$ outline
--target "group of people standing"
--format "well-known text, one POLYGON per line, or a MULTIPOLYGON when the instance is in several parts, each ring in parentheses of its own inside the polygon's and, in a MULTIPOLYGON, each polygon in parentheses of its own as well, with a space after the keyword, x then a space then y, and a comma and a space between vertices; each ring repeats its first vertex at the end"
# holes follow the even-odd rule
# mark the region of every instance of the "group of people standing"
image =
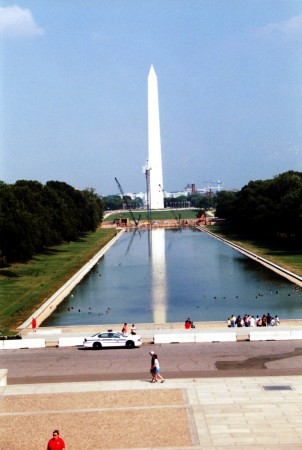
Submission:
POLYGON ((267 315, 263 314, 261 318, 257 315, 255 319, 255 317, 248 314, 244 314, 243 318, 239 315, 237 316, 233 315, 229 317, 227 323, 229 328, 234 327, 258 327, 275 326, 280 325, 280 321, 278 316, 276 314, 275 317, 271 316, 270 313, 265 314, 267 315))

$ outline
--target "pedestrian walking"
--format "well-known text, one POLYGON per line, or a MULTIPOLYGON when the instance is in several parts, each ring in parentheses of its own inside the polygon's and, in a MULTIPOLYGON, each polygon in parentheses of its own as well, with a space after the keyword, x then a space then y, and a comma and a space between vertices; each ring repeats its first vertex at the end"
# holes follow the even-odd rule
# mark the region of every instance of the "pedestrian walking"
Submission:
POLYGON ((155 374, 155 379, 157 382, 160 378, 162 384, 163 382, 164 384, 165 380, 161 375, 160 372, 160 366, 159 361, 157 355, 158 354, 154 354, 154 358, 155 374))
POLYGON ((162 384, 163 382, 164 384, 165 380, 161 375, 160 372, 160 366, 158 358, 154 351, 150 351, 149 354, 151 357, 151 366, 150 371, 152 378, 150 382, 150 383, 154 383, 158 381, 160 379, 162 384))
POLYGON ((66 450, 66 448, 64 440, 59 436, 59 429, 58 431, 57 429, 53 431, 53 436, 49 441, 47 446, 47 450, 66 450))
POLYGON ((131 329, 131 335, 136 335, 136 329, 135 324, 132 324, 131 329))
POLYGON ((151 365, 150 369, 151 377, 152 377, 150 383, 155 383, 156 381, 156 374, 154 361, 155 359, 154 355, 155 355, 154 351, 150 351, 149 354, 151 357, 151 365))
POLYGON ((122 330, 122 333, 127 333, 128 332, 127 323, 124 323, 122 330))

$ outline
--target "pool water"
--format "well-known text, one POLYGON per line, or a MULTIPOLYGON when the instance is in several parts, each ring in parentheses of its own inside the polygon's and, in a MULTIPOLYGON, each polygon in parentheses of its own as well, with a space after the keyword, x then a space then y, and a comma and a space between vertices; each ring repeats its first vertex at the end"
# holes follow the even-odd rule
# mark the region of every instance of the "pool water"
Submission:
POLYGON ((302 318, 302 293, 300 288, 261 265, 237 252, 228 246, 204 233, 194 229, 156 229, 140 231, 125 232, 85 278, 42 325, 47 326, 89 325, 111 323, 152 323, 183 322, 188 316, 194 321, 225 321, 231 314, 240 315, 247 313, 255 316, 270 312, 271 315, 278 314, 281 320, 302 318))

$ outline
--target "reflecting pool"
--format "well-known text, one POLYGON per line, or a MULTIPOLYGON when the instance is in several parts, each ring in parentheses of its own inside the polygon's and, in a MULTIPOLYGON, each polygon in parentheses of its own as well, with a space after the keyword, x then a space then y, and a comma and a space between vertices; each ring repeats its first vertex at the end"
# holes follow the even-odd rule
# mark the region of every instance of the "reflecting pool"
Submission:
POLYGON ((183 322, 188 316, 194 321, 224 321, 232 314, 242 314, 261 315, 268 312, 272 315, 279 314, 280 320, 287 319, 302 318, 302 302, 301 289, 263 266, 237 252, 228 246, 202 232, 192 229, 155 229, 124 233, 86 277, 43 324, 45 326, 59 326, 114 323, 152 323, 183 322))

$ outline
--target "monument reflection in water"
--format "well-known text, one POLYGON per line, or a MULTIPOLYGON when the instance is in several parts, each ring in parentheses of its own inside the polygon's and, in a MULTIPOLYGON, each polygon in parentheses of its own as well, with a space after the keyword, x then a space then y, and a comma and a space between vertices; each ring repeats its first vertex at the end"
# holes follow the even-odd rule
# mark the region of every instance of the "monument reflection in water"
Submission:
POLYGON ((165 249, 165 229, 156 229, 149 232, 149 244, 152 271, 151 278, 151 292, 153 316, 153 323, 166 323, 167 319, 166 317, 167 303, 167 287, 166 272, 165 249))
POLYGON ((75 289, 42 325, 49 326, 61 326, 85 324, 128 323, 148 323, 183 322, 188 316, 194 321, 225 321, 230 314, 251 314, 255 316, 269 312, 273 315, 278 314, 281 320, 287 318, 302 318, 301 289, 267 269, 204 233, 191 229, 176 230, 154 229, 150 232, 147 230, 124 233, 99 262, 91 272, 75 289))

